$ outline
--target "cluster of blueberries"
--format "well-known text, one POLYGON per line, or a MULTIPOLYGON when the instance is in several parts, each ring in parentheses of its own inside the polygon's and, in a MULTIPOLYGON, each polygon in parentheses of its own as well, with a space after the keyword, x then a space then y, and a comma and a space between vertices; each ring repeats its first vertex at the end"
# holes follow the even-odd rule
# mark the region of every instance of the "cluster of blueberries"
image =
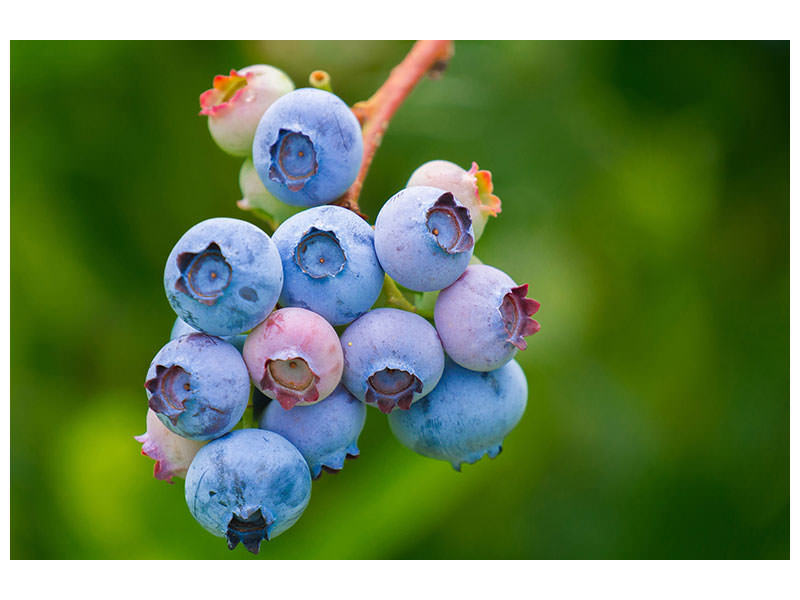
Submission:
POLYGON ((309 503, 312 478, 342 469, 346 458, 358 457, 357 441, 370 404, 387 415, 391 429, 400 442, 420 454, 459 466, 499 454, 503 439, 522 417, 528 393, 525 375, 513 356, 540 327, 531 317, 540 305, 506 274, 475 259, 472 250, 489 217, 500 212, 489 173, 474 166, 468 171, 446 161, 429 161, 414 172, 407 185, 384 204, 373 227, 354 212, 329 203, 343 195, 358 175, 363 149, 360 124, 346 104, 331 92, 310 88, 294 90, 287 76, 273 67, 258 65, 215 78, 214 87, 200 97, 213 139, 228 153, 248 157, 241 171, 242 205, 281 222, 271 237, 250 222, 229 218, 211 218, 190 228, 176 243, 165 264, 164 283, 167 299, 178 316, 169 341, 153 358, 144 382, 149 405, 142 452, 155 460, 156 478, 185 477, 185 498, 192 516, 209 531, 257 554, 262 540, 273 538, 293 525, 309 503), (386 300, 388 287, 406 297, 407 311, 386 300), (253 387, 254 421, 244 419, 253 387), (408 292, 418 292, 414 306, 407 300, 408 292))

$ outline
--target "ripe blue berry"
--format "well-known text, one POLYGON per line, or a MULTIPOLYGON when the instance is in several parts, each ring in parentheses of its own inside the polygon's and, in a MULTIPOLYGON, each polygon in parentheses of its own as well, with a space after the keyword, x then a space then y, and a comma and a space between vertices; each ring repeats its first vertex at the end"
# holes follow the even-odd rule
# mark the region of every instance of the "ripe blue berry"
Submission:
POLYGON ((273 308, 279 296, 283 282, 282 266, 278 252, 269 236, 257 227, 245 221, 228 218, 214 218, 199 223, 188 230, 172 249, 166 264, 164 274, 165 291, 172 307, 181 319, 193 327, 212 335, 231 335, 246 332, 262 321, 273 308))
POLYGON ((372 228, 353 212, 338 206, 323 206, 306 210, 288 219, 278 227, 272 238, 279 251, 283 265, 284 284, 280 299, 281 306, 296 306, 309 309, 323 316, 333 325, 341 325, 349 323, 371 308, 379 296, 384 280, 384 273, 375 254, 372 228))
POLYGON ((480 239, 489 217, 494 216, 501 212, 501 203, 499 198, 493 194, 493 187, 491 173, 486 170, 479 170, 477 163, 473 162, 471 167, 468 171, 451 162, 442 160, 434 160, 423 164, 412 174, 406 187, 419 186, 432 186, 453 193, 457 200, 469 209, 472 221, 474 237, 476 242, 480 239))
POLYGON ((389 415, 389 425, 395 436, 407 447, 424 456, 450 462, 457 471, 463 463, 474 463, 485 455, 494 458, 500 453, 502 441, 521 419, 527 403, 527 384, 524 372, 514 359, 498 370, 486 372, 470 371, 459 366, 447 358, 442 378, 435 389, 407 411, 396 411, 389 415))
POLYGON ((336 472, 342 469, 346 458, 356 458, 359 454, 357 441, 365 423, 366 413, 366 405, 351 395, 343 386, 339 385, 331 395, 316 404, 305 406, 299 406, 287 411, 277 402, 270 403, 260 418, 259 427, 280 434, 292 443, 301 453, 308 463, 313 479, 317 479, 323 470, 330 472, 336 472))
MULTIPOLYGON (((172 328, 170 336, 170 341, 191 333, 204 333, 199 330, 186 323, 178 317, 177 317, 172 328)), ((218 336, 222 339, 227 342, 232 344, 241 353, 246 338, 246 334, 238 334, 240 335, 218 336)))
POLYGON ((200 95, 201 115, 207 115, 209 130, 213 139, 225 152, 237 156, 248 156, 251 151, 256 128, 266 109, 278 98, 294 89, 294 85, 290 78, 282 71, 269 65, 253 65, 239 70, 231 70, 229 76, 219 75, 214 78, 213 87, 200 95))
POLYGON ((348 106, 334 94, 311 88, 302 88, 283 96, 266 110, 257 128, 253 145, 253 160, 257 171, 266 188, 281 201, 298 206, 316 206, 333 201, 343 194, 354 181, 361 164, 363 148, 360 125, 348 106))
POLYGON ((477 371, 489 371, 499 368, 513 358, 517 351, 527 347, 524 337, 536 333, 540 328, 540 323, 529 317, 537 312, 540 306, 538 302, 526 297, 528 285, 518 286, 506 273, 487 265, 470 265, 458 280, 439 294, 434 310, 434 321, 445 351, 455 362, 465 368, 477 371))
POLYGON ((203 527, 216 536, 227 538, 228 548, 233 549, 241 542, 249 552, 257 554, 262 540, 271 540, 293 525, 303 513, 310 499, 311 481, 308 466, 299 451, 289 442, 278 434, 258 429, 240 429, 232 432, 207 444, 197 453, 187 473, 185 485, 185 498, 191 514, 203 527))
POLYGON ((412 403, 422 398, 434 388, 439 380, 444 364, 444 356, 441 344, 434 328, 423 318, 413 313, 391 308, 379 308, 366 313, 354 321, 340 337, 345 361, 342 382, 349 391, 362 401, 377 407, 384 413, 389 413, 396 408, 407 410, 412 403))
POLYGON ((439 290, 453 283, 468 266, 473 251, 474 241, 469 210, 456 201, 452 193, 434 187, 418 186, 402 190, 390 198, 384 205, 377 216, 375 226, 375 249, 380 263, 388 275, 401 285, 416 291, 430 291, 439 290))
POLYGON ((239 352, 230 344, 218 338, 201 333, 194 333, 170 341, 157 353, 148 370, 145 383, 149 406, 168 429, 181 436, 196 440, 209 440, 220 436, 231 430, 241 418, 247 406, 250 390, 250 381, 246 366, 239 352))

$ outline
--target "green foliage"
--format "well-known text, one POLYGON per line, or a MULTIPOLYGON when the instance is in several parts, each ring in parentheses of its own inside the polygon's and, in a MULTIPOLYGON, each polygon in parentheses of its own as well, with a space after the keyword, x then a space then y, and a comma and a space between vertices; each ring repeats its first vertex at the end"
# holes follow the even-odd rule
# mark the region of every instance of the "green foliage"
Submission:
MULTIPOLYGON (((489 222, 476 250, 483 261, 505 270, 540 302, 542 328, 519 358, 530 382, 529 409, 500 456, 454 472, 448 464, 418 457, 393 440, 384 416, 370 408, 358 461, 315 482, 308 511, 289 532, 263 546, 259 558, 785 558, 789 555, 789 43, 645 43, 461 42, 443 79, 422 81, 393 119, 365 184, 361 209, 372 217, 419 164, 438 157, 491 170, 504 212, 489 222)), ((224 155, 212 142, 196 101, 216 73, 255 63, 274 63, 303 86, 313 68, 331 72, 338 94, 350 104, 369 96, 410 47, 405 42, 12 42, 11 47, 11 552, 13 558, 254 558, 244 552, 232 552, 193 521, 183 501, 182 481, 170 486, 151 477, 153 465, 132 437, 145 429, 144 374, 153 355, 167 340, 174 318, 162 290, 163 262, 181 233, 200 220, 220 215, 257 220, 236 207, 240 160, 224 155)))

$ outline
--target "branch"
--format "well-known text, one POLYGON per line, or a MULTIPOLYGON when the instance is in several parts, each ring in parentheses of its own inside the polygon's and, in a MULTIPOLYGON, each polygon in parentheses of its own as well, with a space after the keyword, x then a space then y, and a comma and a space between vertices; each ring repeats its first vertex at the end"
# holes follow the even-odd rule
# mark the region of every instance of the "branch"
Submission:
POLYGON ((361 124, 364 143, 363 159, 357 178, 348 190, 335 204, 342 206, 360 214, 358 201, 365 178, 385 132, 393 115, 418 82, 425 74, 440 75, 453 53, 453 43, 449 41, 425 41, 417 41, 403 61, 394 68, 385 82, 368 100, 357 103, 351 108, 361 124))

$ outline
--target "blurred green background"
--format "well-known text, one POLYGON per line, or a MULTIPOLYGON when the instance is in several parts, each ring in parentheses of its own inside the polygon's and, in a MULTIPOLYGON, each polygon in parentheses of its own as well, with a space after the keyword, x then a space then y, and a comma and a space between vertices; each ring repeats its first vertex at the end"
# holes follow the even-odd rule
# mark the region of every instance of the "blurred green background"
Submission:
MULTIPOLYGON (((371 409, 360 441, 361 459, 315 482, 308 511, 290 531, 262 546, 261 558, 789 558, 789 44, 780 42, 706 43, 461 42, 443 79, 422 81, 394 118, 363 189, 362 207, 373 219, 383 201, 401 188, 417 165, 437 157, 490 169, 504 209, 477 245, 476 255, 531 286, 543 328, 518 357, 529 378, 528 410, 519 426, 507 437, 502 456, 454 471, 449 464, 419 457, 393 439, 383 415, 371 409)), ((328 69, 336 91, 348 104, 368 97, 409 50, 410 42, 11 42, 11 557, 21 558, 254 558, 241 548, 233 552, 195 523, 184 504, 182 480, 171 486, 152 478, 153 461, 142 456, 132 436, 145 430, 144 374, 154 353, 167 341, 174 317, 161 288, 164 261, 174 243, 193 223, 215 216, 250 217, 236 208, 239 161, 222 153, 210 140, 197 100, 216 74, 254 63, 274 63, 303 87, 312 69, 328 69)))

